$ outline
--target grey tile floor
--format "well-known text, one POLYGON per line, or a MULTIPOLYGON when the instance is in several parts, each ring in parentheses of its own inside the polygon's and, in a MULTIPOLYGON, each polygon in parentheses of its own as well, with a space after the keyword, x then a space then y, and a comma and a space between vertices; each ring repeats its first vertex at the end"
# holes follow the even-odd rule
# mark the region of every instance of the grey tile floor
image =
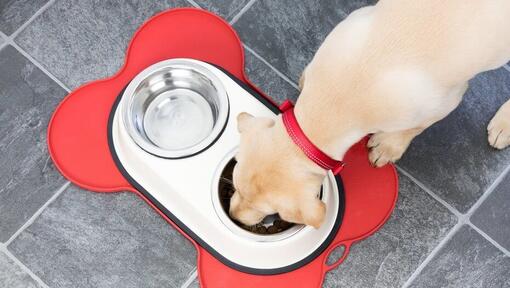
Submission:
MULTIPOLYGON (((2 0, 0 4, 0 287, 197 287, 194 247, 139 199, 128 193, 105 195, 79 189, 62 178, 49 159, 45 141, 48 119, 56 104, 72 89, 88 81, 112 74, 120 67, 128 41, 135 30, 145 19, 164 9, 185 6, 197 6, 217 13, 232 23, 245 44, 248 76, 266 92, 278 100, 298 98, 296 82, 301 71, 325 36, 335 25, 355 9, 376 2, 369 0, 325 0, 317 1, 267 0, 161 0, 157 1, 125 0, 2 0)), ((325 287, 510 287, 510 155, 510 151, 493 151, 486 143, 485 127, 498 106, 510 96, 510 66, 479 75, 474 79, 462 105, 452 114, 417 138, 399 165, 400 195, 395 211, 386 225, 372 237, 354 246, 345 263, 326 276, 325 287)))

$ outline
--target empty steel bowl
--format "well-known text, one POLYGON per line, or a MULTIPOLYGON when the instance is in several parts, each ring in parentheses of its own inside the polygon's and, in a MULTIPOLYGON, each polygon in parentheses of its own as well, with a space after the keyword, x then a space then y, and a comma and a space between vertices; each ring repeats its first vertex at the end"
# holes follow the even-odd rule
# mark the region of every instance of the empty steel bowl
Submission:
POLYGON ((205 149, 219 136, 227 121, 229 106, 227 94, 220 80, 202 62, 188 59, 173 59, 160 62, 145 69, 130 82, 123 95, 122 115, 125 127, 136 144, 149 153, 166 158, 179 158, 193 155, 205 149))

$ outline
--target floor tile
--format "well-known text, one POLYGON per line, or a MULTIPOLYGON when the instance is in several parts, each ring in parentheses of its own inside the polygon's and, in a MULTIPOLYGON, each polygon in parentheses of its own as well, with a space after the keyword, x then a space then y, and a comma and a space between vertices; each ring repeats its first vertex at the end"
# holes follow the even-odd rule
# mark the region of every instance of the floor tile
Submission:
POLYGON ((357 1, 339 0, 309 1, 275 0, 259 0, 236 22, 234 26, 245 43, 256 52, 270 62, 273 66, 296 82, 302 71, 326 36, 336 25, 355 9, 376 2, 372 0, 361 0, 357 1))
POLYGON ((194 247, 144 202, 132 193, 103 194, 90 192, 72 186, 50 205, 31 226, 26 229, 8 248, 21 261, 51 287, 162 287, 180 287, 194 268, 196 259, 194 247))
POLYGON ((0 287, 19 288, 30 288, 43 287, 32 279, 26 272, 22 271, 20 267, 13 262, 6 254, 0 252, 0 287))
POLYGON ((470 82, 470 87, 460 106, 446 118, 436 124, 415 139, 401 161, 398 164, 436 193, 464 214, 470 208, 510 163, 510 149, 499 151, 492 149, 487 143, 487 126, 490 120, 498 109, 510 96, 510 73, 503 68, 482 74, 470 82))
POLYGON ((12 34, 14 32, 27 21, 43 6, 49 1, 47 0, 4 0, 0 2, 0 31, 8 35, 12 34))
POLYGON ((296 100, 299 93, 299 91, 290 84, 277 75, 277 73, 246 49, 245 52, 245 68, 249 79, 267 95, 272 98, 277 102, 280 103, 287 99, 296 100))
POLYGON ((46 143, 46 130, 51 114, 58 103, 64 96, 66 92, 52 80, 20 54, 10 45, 0 50, 0 184, 0 242, 6 242, 65 182, 54 166, 48 155, 46 143))
POLYGON ((113 0, 109 1, 95 0, 88 1, 72 0, 57 0, 50 8, 43 13, 15 39, 18 44, 68 87, 74 88, 88 81, 114 74, 123 65, 125 50, 129 41, 138 27, 151 16, 165 9, 180 6, 189 6, 190 4, 183 0, 149 1, 125 0, 113 0), (40 37, 41 31, 45 31, 44 37, 40 37))
POLYGON ((468 226, 463 226, 461 229, 432 260, 417 277, 410 287, 417 288, 423 288, 428 287, 432 288, 441 287, 447 288, 452 287, 495 288, 510 287, 510 257, 506 256, 480 235, 468 226))
POLYGON ((510 250, 510 175, 507 175, 504 179, 487 199, 482 204, 471 217, 471 222, 486 233, 493 239, 508 250, 510 250))
POLYGON ((229 21, 240 12, 240 10, 251 0, 224 0, 220 1, 214 0, 194 0, 200 7, 213 12, 218 15, 229 21))
POLYGON ((382 229, 372 236, 354 245, 347 259, 338 268, 327 275, 324 286, 328 288, 337 287, 377 287, 386 288, 402 286, 419 265, 457 222, 457 218, 441 205, 413 183, 407 177, 400 175, 399 198, 392 216, 382 229))

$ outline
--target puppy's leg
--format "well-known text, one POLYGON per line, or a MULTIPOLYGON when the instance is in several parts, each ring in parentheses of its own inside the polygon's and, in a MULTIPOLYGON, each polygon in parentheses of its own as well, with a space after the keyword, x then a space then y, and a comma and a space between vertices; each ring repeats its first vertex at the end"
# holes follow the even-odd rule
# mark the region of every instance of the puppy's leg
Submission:
POLYGON ((488 140, 490 145, 495 148, 499 149, 503 149, 510 145, 510 100, 503 104, 495 115, 490 122, 488 126, 488 140))
POLYGON ((425 129, 420 128, 415 128, 402 131, 390 132, 380 132, 373 135, 370 139, 367 146, 370 148, 369 159, 373 166, 381 167, 391 162, 394 162, 400 159, 403 154, 407 149, 412 140, 425 129))
MULTIPOLYGON (((447 116, 452 111, 457 107, 468 87, 468 83, 464 83, 454 88, 442 97, 437 97, 436 100, 441 98, 441 101, 436 104, 434 109, 431 109, 429 115, 417 124, 418 128, 413 128, 405 130, 390 132, 379 132, 374 134, 369 141, 367 146, 370 148, 369 157, 370 162, 376 167, 380 167, 392 162, 399 160, 413 139, 431 125, 447 116)), ((421 114, 425 114, 426 110, 421 110, 421 114)), ((510 106, 509 111, 507 115, 510 115, 510 106)), ((427 99, 427 101, 432 101, 432 99, 427 99)), ((416 103, 421 103, 417 99, 416 103)))

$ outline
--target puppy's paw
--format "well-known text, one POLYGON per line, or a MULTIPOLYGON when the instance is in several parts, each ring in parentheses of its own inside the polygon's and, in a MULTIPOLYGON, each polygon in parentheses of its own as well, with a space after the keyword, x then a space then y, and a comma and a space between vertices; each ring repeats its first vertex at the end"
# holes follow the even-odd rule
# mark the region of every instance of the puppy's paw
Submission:
POLYGON ((488 141, 491 146, 497 149, 504 149, 510 145, 510 115, 503 110, 498 112, 490 122, 487 129, 488 131, 488 141))
POLYGON ((370 149, 369 154, 369 160, 372 165, 376 167, 381 167, 391 162, 392 163, 400 159, 403 154, 406 150, 410 142, 408 138, 403 135, 399 133, 385 133, 377 133, 371 136, 370 140, 368 142, 367 147, 370 149))

